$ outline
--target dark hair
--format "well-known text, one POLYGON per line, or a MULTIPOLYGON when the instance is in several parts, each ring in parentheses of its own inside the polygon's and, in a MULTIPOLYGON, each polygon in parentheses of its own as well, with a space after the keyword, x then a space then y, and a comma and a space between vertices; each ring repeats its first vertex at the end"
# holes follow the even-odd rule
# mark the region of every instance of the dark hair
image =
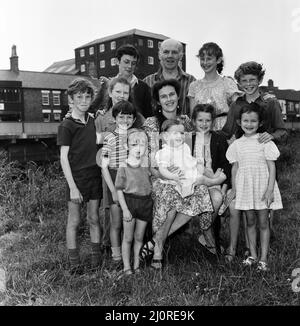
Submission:
POLYGON ((238 125, 239 127, 237 131, 237 138, 240 138, 244 133, 244 131, 242 129, 240 124, 242 116, 245 113, 249 113, 253 112, 257 114, 259 121, 260 125, 258 129, 258 132, 262 132, 265 131, 263 125, 263 124, 265 117, 265 109, 261 106, 258 104, 254 102, 250 102, 252 103, 246 103, 242 106, 239 114, 238 125))
POLYGON ((140 56, 138 51, 133 45, 129 44, 125 44, 121 46, 116 50, 116 54, 115 57, 120 61, 123 55, 128 55, 132 56, 137 59, 138 62, 140 56))
POLYGON ((176 79, 168 79, 166 80, 160 81, 155 83, 152 88, 152 96, 158 103, 159 101, 159 90, 166 86, 170 86, 174 87, 175 90, 178 97, 180 96, 181 85, 180 84, 176 79))
POLYGON ((180 121, 173 119, 168 119, 164 121, 161 126, 161 131, 164 132, 168 131, 169 128, 175 125, 183 125, 180 121))
POLYGON ((114 105, 112 108, 112 115, 115 119, 119 113, 124 114, 133 115, 134 118, 136 118, 137 114, 136 108, 134 106, 131 102, 122 100, 114 105))
MULTIPOLYGON (((166 117, 163 115, 162 110, 160 103, 159 94, 160 89, 161 89, 166 86, 170 86, 174 87, 176 93, 179 99, 180 94, 181 86, 179 82, 175 79, 168 79, 166 80, 160 81, 155 83, 152 87, 152 96, 156 103, 154 114, 157 118, 159 127, 159 131, 161 131, 161 127, 162 123, 166 120, 166 117)), ((177 112, 177 114, 180 114, 181 110, 182 109, 178 107, 177 112)))
POLYGON ((223 52, 221 48, 215 43, 213 42, 208 42, 210 43, 206 43, 199 49, 197 57, 200 59, 205 53, 205 51, 207 55, 215 56, 217 60, 220 58, 222 58, 221 62, 219 64, 218 63, 216 68, 218 73, 219 73, 220 75, 223 70, 224 65, 223 52))
POLYGON ((71 84, 68 87, 67 91, 67 95, 73 97, 74 94, 79 93, 85 93, 91 94, 92 98, 94 95, 94 87, 92 83, 88 80, 83 78, 78 78, 74 80, 73 80, 71 84))
POLYGON ((261 82, 265 74, 265 70, 263 68, 262 64, 252 61, 249 62, 247 62, 240 65, 236 71, 235 70, 234 76, 238 83, 239 81, 240 83, 240 78, 245 75, 253 75, 257 76, 258 80, 261 82))
POLYGON ((197 104, 193 109, 191 118, 194 122, 196 120, 199 112, 206 112, 211 114, 212 121, 215 120, 216 116, 216 109, 210 104, 197 104))

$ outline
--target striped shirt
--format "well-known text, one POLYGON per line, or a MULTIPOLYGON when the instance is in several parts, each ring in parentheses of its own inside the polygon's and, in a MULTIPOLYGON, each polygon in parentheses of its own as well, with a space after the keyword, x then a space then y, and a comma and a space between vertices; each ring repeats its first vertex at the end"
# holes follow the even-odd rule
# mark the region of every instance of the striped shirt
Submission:
MULTIPOLYGON (((181 114, 190 116, 190 107, 188 95, 189 87, 192 82, 196 80, 196 78, 192 75, 188 74, 185 72, 179 67, 178 68, 178 75, 177 79, 180 83, 181 88, 180 93, 178 104, 181 109, 181 114)), ((158 71, 156 73, 146 76, 143 81, 148 84, 151 89, 155 83, 161 81, 165 80, 164 76, 163 75, 162 67, 160 67, 158 71)))
POLYGON ((103 147, 101 153, 102 157, 108 157, 109 159, 109 168, 113 169, 117 169, 121 166, 126 166, 125 162, 127 158, 127 133, 123 135, 118 133, 114 131, 115 132, 110 132, 105 136, 104 141, 103 147))

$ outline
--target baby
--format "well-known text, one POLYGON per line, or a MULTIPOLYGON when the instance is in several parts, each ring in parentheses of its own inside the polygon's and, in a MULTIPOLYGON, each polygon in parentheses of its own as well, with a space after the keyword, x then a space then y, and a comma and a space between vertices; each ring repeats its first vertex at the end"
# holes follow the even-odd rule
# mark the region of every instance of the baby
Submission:
POLYGON ((166 143, 161 150, 157 151, 155 158, 158 165, 159 172, 164 179, 163 182, 173 184, 182 197, 186 197, 192 195, 194 190, 195 185, 199 184, 210 186, 222 184, 226 178, 226 176, 221 169, 218 169, 215 174, 204 170, 203 166, 198 163, 197 159, 192 156, 190 148, 184 141, 185 139, 185 134, 184 127, 178 120, 165 120, 162 125, 162 136, 166 143), (170 171, 170 167, 177 167, 176 171, 170 171))

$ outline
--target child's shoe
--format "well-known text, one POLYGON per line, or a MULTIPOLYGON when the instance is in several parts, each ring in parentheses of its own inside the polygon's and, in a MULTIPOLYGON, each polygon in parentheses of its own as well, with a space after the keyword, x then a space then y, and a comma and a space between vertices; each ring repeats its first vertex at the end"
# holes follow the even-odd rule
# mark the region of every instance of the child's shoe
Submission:
POLYGON ((245 260, 244 259, 242 263, 244 267, 245 266, 250 267, 257 263, 257 259, 256 259, 251 256, 247 257, 245 260))
POLYGON ((257 270, 260 271, 267 272, 271 269, 269 268, 267 263, 263 261, 259 261, 258 263, 257 270))

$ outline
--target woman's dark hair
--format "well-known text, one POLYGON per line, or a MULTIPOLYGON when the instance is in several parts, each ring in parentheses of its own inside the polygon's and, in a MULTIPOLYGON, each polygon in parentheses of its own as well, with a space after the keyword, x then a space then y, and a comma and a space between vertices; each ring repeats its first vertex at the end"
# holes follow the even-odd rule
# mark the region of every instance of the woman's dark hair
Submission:
POLYGON ((135 118, 137 117, 137 113, 136 109, 132 103, 131 102, 122 100, 114 105, 112 109, 112 115, 115 119, 119 113, 124 114, 133 115, 134 119, 135 118))
POLYGON ((265 74, 265 70, 263 69, 263 65, 258 63, 254 61, 249 61, 251 62, 248 62, 241 64, 235 72, 234 75, 234 77, 238 83, 240 82, 240 78, 243 76, 248 75, 252 75, 257 76, 258 80, 258 81, 262 81, 263 78, 265 74))
POLYGON ((221 48, 215 43, 213 42, 208 42, 210 43, 206 43, 199 49, 197 57, 200 59, 205 53, 208 55, 212 56, 212 55, 216 57, 217 61, 220 58, 222 58, 221 62, 218 64, 217 65, 217 71, 220 75, 222 73, 224 65, 223 53, 221 48))
POLYGON ((237 138, 240 138, 244 133, 240 125, 242 116, 245 113, 251 113, 253 112, 257 114, 259 121, 260 126, 259 127, 257 131, 260 132, 266 131, 263 125, 265 118, 265 109, 261 106, 258 104, 254 102, 251 103, 247 103, 242 106, 239 114, 238 125, 239 126, 237 132, 237 138))
POLYGON ((196 120, 199 112, 203 112, 210 113, 211 115, 212 121, 214 121, 216 117, 216 111, 214 107, 210 104, 197 104, 193 109, 191 118, 194 122, 196 120))
MULTIPOLYGON (((160 89, 161 89, 166 86, 170 86, 174 87, 176 93, 179 99, 181 88, 181 86, 179 82, 175 79, 169 79, 161 81, 155 83, 152 87, 152 96, 153 98, 156 102, 156 106, 154 111, 154 115, 155 115, 158 121, 159 129, 160 132, 162 124, 167 118, 163 115, 161 106, 159 102, 160 102, 159 93, 160 89)), ((177 112, 177 114, 180 114, 181 110, 182 109, 178 107, 177 112)))

